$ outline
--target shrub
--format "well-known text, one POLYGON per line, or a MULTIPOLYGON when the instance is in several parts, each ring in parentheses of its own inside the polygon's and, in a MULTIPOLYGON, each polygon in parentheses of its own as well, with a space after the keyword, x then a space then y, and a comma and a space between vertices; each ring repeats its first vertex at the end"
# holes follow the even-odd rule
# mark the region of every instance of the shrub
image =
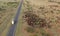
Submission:
POLYGON ((18 2, 8 2, 7 5, 13 7, 17 7, 18 6, 18 2))
POLYGON ((2 11, 2 8, 0 8, 0 11, 2 11))
POLYGON ((38 34, 34 34, 36 35, 32 35, 34 36, 38 36, 38 34))
POLYGON ((1 8, 0 7, 0 11, 6 10, 7 9, 1 8))
POLYGON ((34 28, 30 27, 28 27, 26 28, 27 32, 29 32, 31 33, 35 32, 34 28))

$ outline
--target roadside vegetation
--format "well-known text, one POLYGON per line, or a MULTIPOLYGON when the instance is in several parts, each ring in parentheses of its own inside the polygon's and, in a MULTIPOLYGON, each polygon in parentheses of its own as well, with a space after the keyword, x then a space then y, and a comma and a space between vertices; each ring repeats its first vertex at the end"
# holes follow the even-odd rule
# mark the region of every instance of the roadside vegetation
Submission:
POLYGON ((7 5, 11 7, 15 7, 16 8, 17 7, 19 3, 17 2, 8 2, 7 5))
POLYGON ((14 17, 18 6, 19 2, 1 2, 0 0, 0 36, 6 36, 9 26, 10 28, 12 17, 14 17))
MULTIPOLYGON (((0 5, 1 3, 0 8, 0 18, 2 21, 3 16, 8 13, 10 12, 6 12, 7 10, 12 9, 13 11, 13 8, 17 8, 18 4, 18 2, 1 2, 0 5)), ((0 23, 1 25, 1 20, 0 23)))

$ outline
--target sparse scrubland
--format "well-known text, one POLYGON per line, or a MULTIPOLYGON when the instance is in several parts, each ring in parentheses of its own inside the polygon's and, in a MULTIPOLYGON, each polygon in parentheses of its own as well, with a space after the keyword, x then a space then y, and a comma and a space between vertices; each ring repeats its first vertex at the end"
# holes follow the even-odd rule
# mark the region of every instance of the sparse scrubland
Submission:
POLYGON ((0 36, 6 36, 6 35, 11 24, 11 21, 14 16, 15 16, 16 10, 18 6, 19 2, 6 2, 0 1, 0 36))
POLYGON ((37 1, 35 3, 34 2, 32 2, 33 0, 31 1, 28 0, 24 2, 23 7, 24 7, 24 10, 23 10, 23 17, 22 17, 24 22, 23 24, 24 26, 23 27, 24 28, 23 30, 25 35, 25 36, 27 35, 27 36, 57 36, 60 35, 59 33, 60 33, 60 32, 57 31, 60 30, 59 28, 60 28, 60 27, 59 27, 60 25, 59 24, 60 24, 59 20, 60 21, 60 17, 59 16, 60 16, 60 9, 59 8, 60 8, 60 6, 58 2, 57 4, 55 2, 53 2, 54 4, 51 4, 52 2, 51 0, 47 0, 47 3, 45 1, 41 0, 41 2, 43 2, 46 3, 46 4, 41 5, 41 3, 39 1, 40 5, 38 3, 39 0, 34 0, 37 1), (48 3, 48 4, 47 4, 48 3), (26 26, 27 25, 27 26, 26 26), (28 34, 28 35, 27 34, 28 34))
MULTIPOLYGON (((15 36, 60 36, 60 1, 56 1, 54 0, 53 2, 52 0, 24 0, 23 6, 22 6, 22 10, 19 17, 19 20, 17 25, 17 28, 16 28, 16 33, 15 33, 15 36)), ((17 12, 15 11, 18 5, 19 2, 6 2, 6 3, 5 2, 3 4, 0 3, 2 6, 0 6, 0 28, 1 30, 0 30, 0 33, 3 33, 2 36, 4 36, 3 34, 5 33, 6 34, 7 28, 9 28, 10 25, 12 24, 9 24, 11 21, 12 18, 11 17, 14 17, 14 14, 17 12), (2 22, 6 20, 6 21, 9 21, 10 20, 10 22, 2 22), (11 19, 9 19, 10 17, 11 19), (8 26, 6 27, 6 25, 8 26), (8 19, 7 19, 8 16, 8 19), (4 28, 6 28, 4 29, 4 28), (7 19, 7 20, 6 19, 7 19), (7 24, 8 23, 8 24, 7 24), (4 26, 4 27, 3 27, 4 26), (5 30, 5 31, 4 31, 5 30)))

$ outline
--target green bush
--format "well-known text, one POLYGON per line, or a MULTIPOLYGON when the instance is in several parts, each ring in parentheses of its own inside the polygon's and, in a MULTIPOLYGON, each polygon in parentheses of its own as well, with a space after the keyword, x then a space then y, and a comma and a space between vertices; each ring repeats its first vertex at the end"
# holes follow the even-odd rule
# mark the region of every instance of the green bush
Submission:
POLYGON ((38 36, 38 34, 34 34, 36 35, 32 35, 34 36, 38 36))
POLYGON ((2 11, 2 8, 0 8, 0 11, 2 11))
POLYGON ((27 32, 29 32, 31 33, 35 32, 34 28, 30 27, 28 27, 26 28, 27 32))
POLYGON ((0 11, 6 10, 4 8, 0 8, 0 11))
POLYGON ((18 2, 8 2, 7 5, 13 7, 17 7, 18 6, 18 2))

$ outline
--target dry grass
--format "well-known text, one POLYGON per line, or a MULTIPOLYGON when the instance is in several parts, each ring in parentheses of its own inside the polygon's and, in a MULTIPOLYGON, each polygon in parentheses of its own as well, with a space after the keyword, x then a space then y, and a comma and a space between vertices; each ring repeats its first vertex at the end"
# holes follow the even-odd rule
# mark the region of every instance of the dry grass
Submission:
MULTIPOLYGON (((45 0, 45 1, 44 0, 28 0, 24 2, 24 6, 23 7, 24 7, 24 11, 23 12, 25 12, 23 15, 27 12, 30 12, 35 14, 41 18, 44 18, 46 21, 48 25, 50 25, 50 26, 48 26, 49 28, 43 28, 47 33, 49 33, 49 34, 46 34, 46 36, 48 35, 48 36, 58 36, 60 32, 57 32, 59 30, 60 27, 59 27, 60 25, 59 24, 60 24, 59 20, 60 21, 60 17, 59 16, 60 16, 60 10, 59 9, 60 8, 60 5, 54 2, 53 3, 48 1, 48 0, 45 0), (47 31, 46 30, 47 30, 47 31), (57 33, 56 32, 57 32, 57 33)), ((29 25, 27 25, 28 23, 25 21, 25 23, 23 23, 24 25, 23 26, 24 29, 22 29, 24 32, 23 32, 25 36, 28 34, 28 36, 31 35, 31 36, 36 33, 29 33, 26 30, 24 30, 26 27, 28 27, 29 25), (27 26, 26 25, 27 25, 27 26)), ((34 36, 39 36, 39 33, 37 33, 37 35, 34 36)), ((40 34, 41 36, 44 36, 40 34)), ((45 35, 45 33, 43 33, 45 35)), ((30 14, 31 15, 31 14, 30 14)), ((25 20, 25 19, 24 19, 25 20)), ((38 30, 37 30, 38 31, 38 30)))
MULTIPOLYGON (((12 7, 7 5, 8 2, 1 2, 0 5, 1 3, 0 8, 1 8, 0 11, 0 36, 6 36, 7 33, 11 24, 12 18, 14 18, 15 15, 17 10, 16 11, 17 7, 12 6, 12 7)), ((16 4, 14 2, 11 3, 16 4)), ((10 3, 10 5, 11 5, 11 4, 10 3)), ((18 7, 18 4, 17 5, 18 7)))

